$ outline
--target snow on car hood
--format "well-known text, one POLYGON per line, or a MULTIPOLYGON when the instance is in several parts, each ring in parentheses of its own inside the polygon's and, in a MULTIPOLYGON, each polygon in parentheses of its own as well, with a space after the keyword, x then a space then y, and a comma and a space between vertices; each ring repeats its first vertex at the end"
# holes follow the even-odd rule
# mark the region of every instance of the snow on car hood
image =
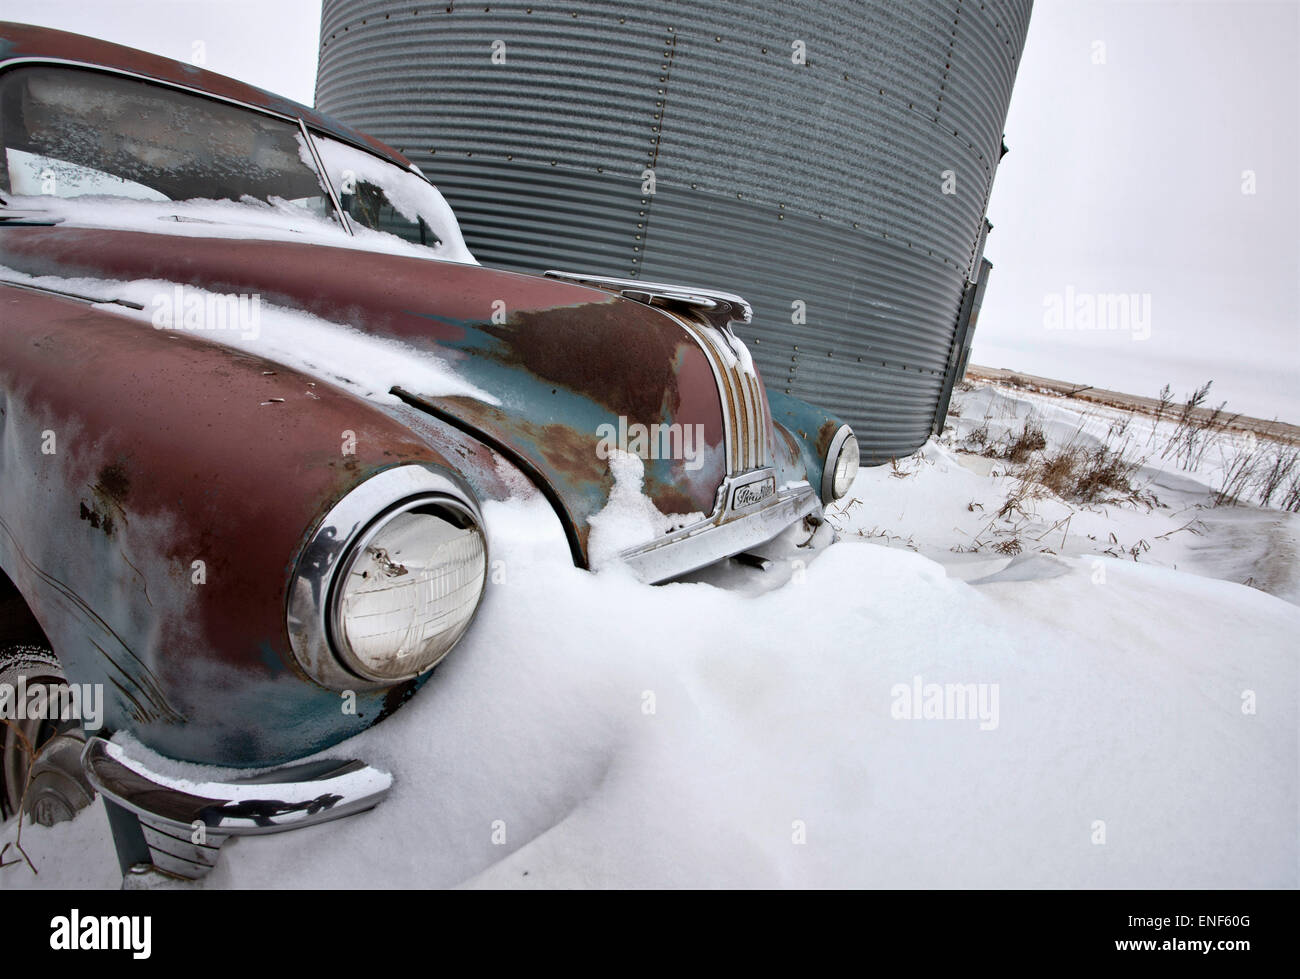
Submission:
MULTIPOLYGON (((0 229, 0 265, 29 276, 48 277, 47 287, 102 297, 136 302, 151 322, 179 285, 198 299, 258 296, 264 311, 259 336, 246 329, 205 332, 204 337, 291 365, 383 401, 395 397, 474 433, 479 440, 509 454, 537 482, 551 489, 573 533, 574 558, 585 564, 591 518, 604 508, 614 483, 602 433, 643 430, 654 433, 644 463, 644 493, 664 515, 711 514, 726 470, 726 446, 721 395, 708 356, 680 323, 660 310, 582 285, 451 261, 412 261, 408 256, 319 247, 309 241, 187 237, 62 226, 0 229), (690 459, 670 450, 673 444, 693 447, 690 459)), ((803 476, 802 463, 794 457, 781 463, 803 476)), ((787 440, 772 438, 773 451, 785 451, 787 440)))
MULTIPOLYGON (((377 336, 300 311, 249 298, 237 316, 251 315, 253 319, 232 323, 228 329, 202 331, 205 338, 328 380, 369 400, 393 404, 400 400, 389 392, 394 385, 438 392, 442 396, 468 397, 495 405, 499 399, 461 378, 442 360, 395 340, 377 336)), ((194 304, 206 307, 215 300, 225 305, 229 296, 164 280, 120 280, 29 275, 0 265, 0 280, 101 300, 100 308, 135 319, 159 329, 186 331, 184 320, 185 305, 194 304), (123 304, 137 303, 139 310, 123 304)))

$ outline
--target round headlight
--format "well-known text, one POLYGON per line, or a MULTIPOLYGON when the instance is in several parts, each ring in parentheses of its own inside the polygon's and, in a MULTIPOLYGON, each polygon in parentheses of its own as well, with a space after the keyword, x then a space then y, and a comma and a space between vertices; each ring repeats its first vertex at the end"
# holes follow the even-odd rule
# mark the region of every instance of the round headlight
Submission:
POLYGON ((357 539, 344 557, 333 585, 331 631, 336 649, 345 666, 367 680, 394 682, 415 677, 436 665, 464 634, 477 608, 485 584, 487 563, 484 535, 470 510, 449 499, 411 501, 380 517, 357 539))
POLYGON ((488 553, 480 512, 471 489, 458 475, 428 464, 412 463, 387 468, 356 485, 330 509, 309 534, 298 557, 287 600, 286 625, 293 656, 305 676, 332 690, 378 690, 415 677, 437 665, 467 630, 485 590, 488 553))
POLYGON ((847 494, 859 470, 860 458, 860 449, 856 438, 849 426, 843 425, 836 433, 829 447, 823 473, 822 490, 822 502, 829 503, 842 498, 847 494))

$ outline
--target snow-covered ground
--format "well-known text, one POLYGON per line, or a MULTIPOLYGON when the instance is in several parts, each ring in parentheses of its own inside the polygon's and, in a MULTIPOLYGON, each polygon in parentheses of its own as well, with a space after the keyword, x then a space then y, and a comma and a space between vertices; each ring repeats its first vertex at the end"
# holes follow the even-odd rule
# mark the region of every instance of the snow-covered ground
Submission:
MULTIPOLYGON (((781 587, 760 592, 696 582, 644 587, 616 567, 592 574, 572 568, 558 523, 540 498, 487 505, 485 517, 506 578, 490 590, 475 627, 421 694, 389 720, 327 754, 358 756, 396 775, 392 796, 374 812, 296 833, 231 841, 205 887, 502 886, 1297 887, 1298 515, 1251 507, 1209 508, 1216 471, 1185 472, 1158 456, 1162 436, 1131 423, 1133 445, 1152 457, 1137 478, 1145 503, 1077 505, 1025 489, 1002 461, 959 451, 973 430, 1014 432, 1032 410, 1052 446, 1105 437, 1114 422, 1105 408, 984 386, 960 394, 951 430, 900 465, 864 470, 833 519, 843 538, 781 587)), ((25 828, 22 840, 40 875, 19 864, 0 869, 0 886, 117 887, 121 883, 100 804, 67 825, 25 828)))
POLYGON ((1223 433, 1212 439, 1195 470, 1187 471, 1173 453, 1163 455, 1177 428, 1177 419, 1155 422, 1148 416, 1082 401, 983 384, 957 394, 945 434, 899 464, 864 471, 832 520, 848 535, 910 548, 945 564, 952 573, 967 577, 1002 551, 1121 558, 1250 585, 1300 605, 1300 515, 1256 506, 1213 506, 1227 468, 1245 450, 1269 460, 1274 444, 1250 435, 1223 433), (1042 430, 1050 451, 1072 446, 1088 451, 1104 444, 1119 450, 1137 466, 1132 482, 1138 501, 1070 503, 1020 478, 1017 464, 973 452, 985 441, 1000 449, 1024 429, 1026 421, 1042 430), (1010 499, 1015 505, 999 516, 1010 499))

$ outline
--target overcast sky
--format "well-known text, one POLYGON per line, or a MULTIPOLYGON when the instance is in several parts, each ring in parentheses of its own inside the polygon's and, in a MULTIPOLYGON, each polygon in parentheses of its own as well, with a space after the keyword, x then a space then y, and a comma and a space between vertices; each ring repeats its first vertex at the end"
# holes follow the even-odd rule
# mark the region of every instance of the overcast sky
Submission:
POLYGON ((1098 2, 1094 0, 1038 0, 1006 127, 1009 150, 997 175, 988 215, 995 226, 985 253, 995 265, 977 332, 973 361, 1153 396, 1166 380, 1180 393, 1213 378, 1213 393, 1240 411, 1300 423, 1300 160, 1300 5, 1294 2, 1098 2), (1048 316, 1071 287, 1077 293, 1150 296, 1149 338, 1140 330, 1054 329, 1048 316))
MULTIPOLYGON (((1167 380, 1179 395, 1212 378, 1215 398, 1242 412, 1300 422, 1300 0, 1037 0, 1007 125, 1008 153, 997 177, 988 215, 995 226, 986 253, 995 266, 977 332, 973 361, 1142 394, 1154 394, 1167 380)), ((207 67, 310 104, 313 100, 319 21, 319 0, 0 0, 0 19, 42 24, 96 36, 188 61, 201 41, 207 67)))

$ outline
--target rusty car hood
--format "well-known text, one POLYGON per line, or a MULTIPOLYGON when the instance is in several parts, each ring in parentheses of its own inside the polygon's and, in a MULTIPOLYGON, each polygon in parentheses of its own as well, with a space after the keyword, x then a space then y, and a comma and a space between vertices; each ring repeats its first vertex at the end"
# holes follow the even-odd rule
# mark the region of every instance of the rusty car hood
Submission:
POLYGON ((61 226, 8 228, 0 232, 0 265, 27 275, 180 284, 222 294, 256 295, 264 305, 304 312, 404 346, 406 357, 435 359, 488 397, 393 387, 402 399, 465 429, 504 454, 532 476, 566 520, 576 560, 586 565, 589 518, 605 507, 613 482, 608 461, 597 452, 603 426, 698 426, 702 448, 698 459, 645 459, 645 492, 663 514, 712 513, 726 470, 722 400, 709 360, 687 330, 671 316, 620 296, 576 284, 471 265, 294 242, 212 238, 61 226))

